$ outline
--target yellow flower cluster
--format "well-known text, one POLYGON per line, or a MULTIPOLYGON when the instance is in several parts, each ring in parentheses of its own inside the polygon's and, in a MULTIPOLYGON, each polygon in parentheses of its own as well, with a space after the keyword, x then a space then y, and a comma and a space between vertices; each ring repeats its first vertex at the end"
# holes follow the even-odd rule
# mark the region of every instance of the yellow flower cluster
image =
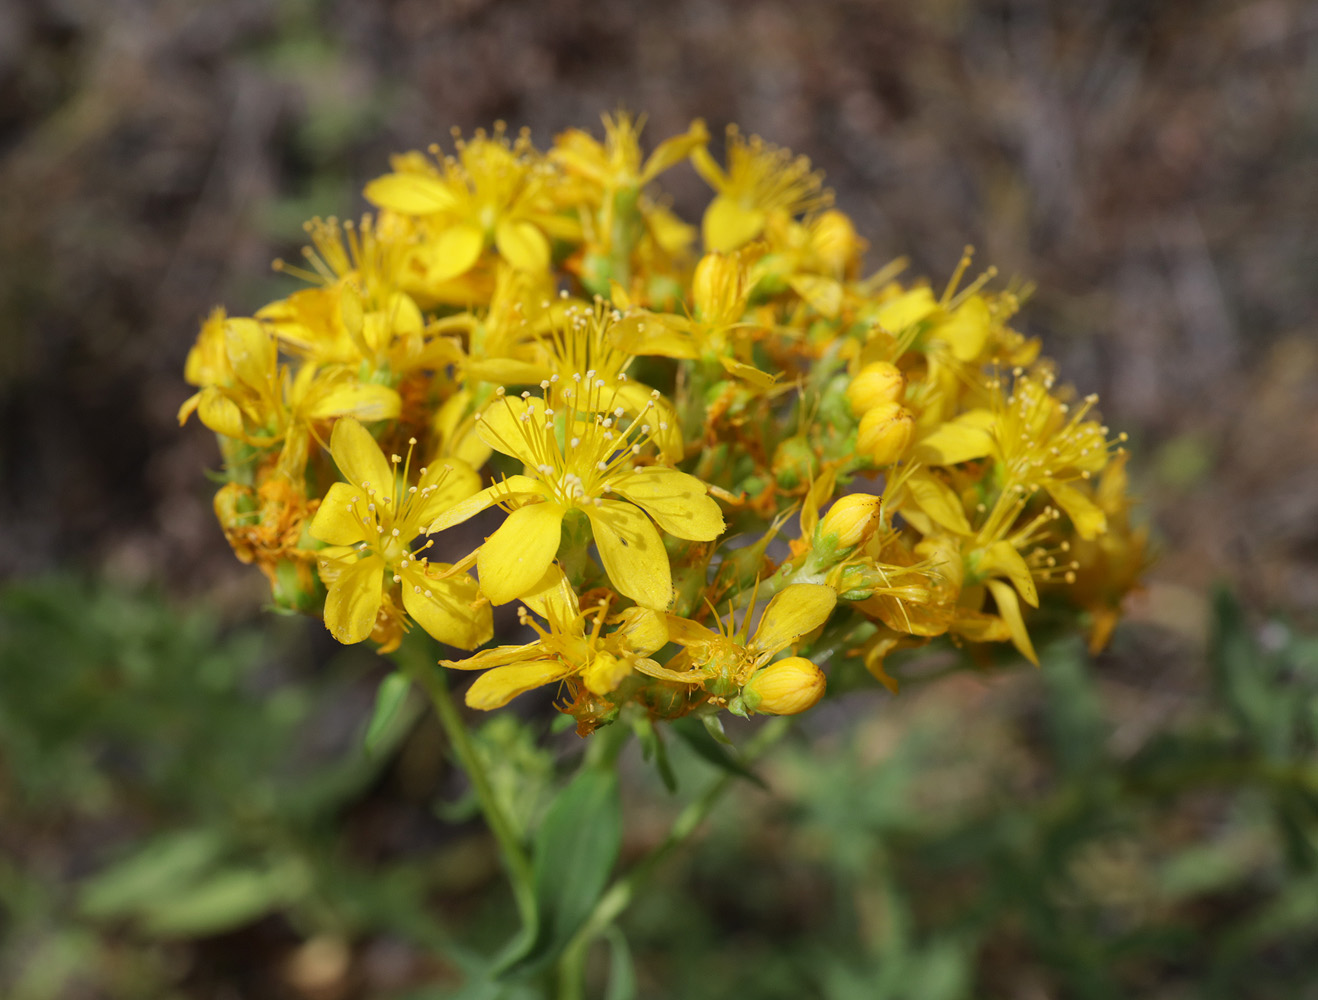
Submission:
POLYGON ((205 322, 184 373, 198 391, 181 409, 219 434, 227 480, 214 509, 237 555, 266 572, 278 604, 319 615, 342 643, 372 640, 390 652, 414 623, 447 645, 472 652, 492 640, 491 606, 517 601, 532 641, 481 650, 444 666, 484 671, 467 694, 472 706, 494 709, 527 690, 552 683, 583 735, 635 704, 657 719, 717 711, 795 714, 823 696, 826 673, 851 657, 895 690, 886 657, 943 636, 974 651, 1007 642, 1033 661, 1032 627, 1088 620, 1093 644, 1102 645, 1145 563, 1145 536, 1131 527, 1121 442, 1096 420, 1093 401, 1058 387, 1037 343, 1010 328, 1020 290, 990 291, 991 273, 960 289, 968 255, 943 293, 899 280, 900 263, 864 276, 863 243, 807 161, 730 129, 721 166, 700 121, 643 157, 638 122, 622 114, 604 118, 604 141, 572 129, 545 153, 501 128, 456 141, 455 153, 405 154, 364 190, 375 211, 356 223, 313 220, 305 268, 279 264, 307 286, 243 319, 216 312, 205 322), (688 162, 715 192, 697 228, 676 217, 653 185, 660 173, 688 162))

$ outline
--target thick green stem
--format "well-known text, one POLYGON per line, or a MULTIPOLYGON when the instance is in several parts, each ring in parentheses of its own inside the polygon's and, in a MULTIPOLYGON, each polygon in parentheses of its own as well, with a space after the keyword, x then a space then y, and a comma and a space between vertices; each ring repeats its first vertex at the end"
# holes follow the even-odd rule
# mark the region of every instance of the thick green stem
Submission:
POLYGON ((394 655, 402 671, 421 686, 428 694, 459 763, 470 782, 488 826, 494 836, 510 881, 519 915, 524 927, 533 928, 536 918, 531 864, 512 824, 498 801, 481 760, 447 684, 447 675, 436 666, 436 660, 424 637, 413 632, 394 655))

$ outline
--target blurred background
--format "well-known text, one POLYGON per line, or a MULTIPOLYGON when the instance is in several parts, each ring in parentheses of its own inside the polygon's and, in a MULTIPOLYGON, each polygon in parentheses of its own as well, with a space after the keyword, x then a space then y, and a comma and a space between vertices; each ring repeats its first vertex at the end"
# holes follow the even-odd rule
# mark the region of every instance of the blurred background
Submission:
MULTIPOLYGON (((773 796, 748 788, 628 918, 640 996, 896 997, 1318 996, 1318 762, 1318 208, 1318 8, 1298 0, 924 2, 675 0, 398 0, 355 3, 330 0, 0 0, 0 845, 0 994, 15 997, 439 997, 462 980, 462 957, 508 917, 494 858, 428 723, 402 719, 381 754, 359 750, 381 664, 369 653, 335 648, 321 627, 264 613, 265 580, 234 560, 209 508, 218 448, 199 422, 177 428, 183 357, 212 306, 247 315, 291 286, 269 263, 296 254, 307 217, 362 213, 361 187, 397 153, 504 120, 544 145, 618 107, 645 114, 652 145, 703 116, 717 140, 728 122, 811 158, 869 243, 869 269, 903 254, 939 287, 969 242, 979 264, 1038 283, 1020 323, 1131 440, 1133 480, 1160 554, 1111 649, 1095 662, 1061 648, 1043 671, 957 679, 894 699, 871 690, 818 709, 800 740, 763 766, 773 796)), ((481 733, 529 811, 570 743, 536 706, 481 733)), ((637 762, 629 842, 637 852, 659 837, 676 805, 637 762)), ((708 192, 686 167, 663 177, 680 213, 695 219, 708 192)))

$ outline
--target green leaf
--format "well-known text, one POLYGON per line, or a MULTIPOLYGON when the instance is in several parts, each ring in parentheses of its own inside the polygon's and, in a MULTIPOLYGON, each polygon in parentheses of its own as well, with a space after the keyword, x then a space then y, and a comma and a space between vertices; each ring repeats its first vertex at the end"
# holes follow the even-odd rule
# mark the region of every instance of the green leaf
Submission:
POLYGON ((635 1000, 638 990, 633 959, 626 938, 616 926, 610 926, 604 935, 610 946, 610 968, 608 982, 604 1000, 635 1000))
POLYGON ((365 738, 365 745, 368 752, 374 753, 390 729, 411 688, 411 680, 401 672, 394 672, 384 678, 378 689, 373 713, 368 726, 365 738))
POLYGON ((670 761, 661 735, 649 718, 639 717, 631 723, 642 749, 643 759, 649 761, 653 759, 657 770, 667 791, 673 793, 677 791, 678 783, 670 761))
POLYGON ((221 871, 148 908, 141 918, 143 928, 149 935, 195 937, 221 933, 244 925, 289 902, 305 888, 305 877, 290 865, 274 870, 263 868, 235 868, 221 871))
POLYGON ((537 833, 532 860, 534 893, 538 916, 536 932, 528 946, 513 953, 502 971, 504 975, 532 974, 555 960, 587 919, 604 890, 620 849, 622 824, 617 772, 593 768, 582 771, 556 798, 537 833))
POLYGON ((226 839, 216 830, 193 830, 159 836, 132 855, 92 877, 81 889, 80 908, 85 915, 94 919, 112 919, 131 915, 178 892, 180 886, 193 883, 211 869, 228 847, 226 839))
POLYGON ((747 780, 767 791, 767 784, 756 774, 727 746, 720 742, 700 720, 687 716, 670 722, 670 729, 689 746, 698 756, 719 769, 747 780))

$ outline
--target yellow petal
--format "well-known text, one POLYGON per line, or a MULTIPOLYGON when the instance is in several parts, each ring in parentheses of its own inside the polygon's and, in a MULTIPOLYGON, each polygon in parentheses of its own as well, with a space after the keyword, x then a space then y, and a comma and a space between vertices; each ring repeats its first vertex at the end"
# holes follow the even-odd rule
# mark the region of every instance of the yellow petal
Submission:
POLYGON ((401 402, 397 392, 388 386, 358 383, 354 381, 337 385, 316 396, 305 412, 305 416, 311 419, 323 419, 350 414, 360 420, 374 421, 395 419, 400 414, 401 402))
POLYGON ((666 616, 648 608, 632 607, 625 610, 617 617, 623 624, 609 636, 619 641, 629 650, 646 657, 661 648, 669 641, 669 632, 666 621, 666 616))
POLYGON ((833 588, 820 584, 794 584, 785 588, 770 601, 750 643, 762 652, 779 650, 795 642, 824 623, 836 605, 837 596, 833 588))
POLYGON ((812 482, 803 502, 800 517, 802 538, 812 536, 819 521, 819 510, 822 504, 826 503, 833 495, 836 483, 837 468, 828 464, 812 482))
POLYGON ((464 274, 477 262, 484 247, 484 234, 480 228, 471 224, 461 223, 447 228, 426 248, 427 280, 433 283, 443 282, 464 274))
POLYGON ((544 407, 542 399, 536 398, 526 400, 505 395, 497 398, 481 412, 476 431, 480 440, 495 450, 518 459, 525 465, 533 468, 543 461, 531 448, 527 438, 528 433, 535 433, 544 427, 547 421, 542 415, 544 407), (522 416, 531 413, 529 420, 523 421, 522 416))
POLYGON ((765 214, 761 211, 742 208, 737 202, 721 195, 713 199, 703 216, 702 231, 706 250, 725 252, 735 250, 757 237, 765 226, 765 214))
POLYGON ((549 370, 543 365, 515 359, 500 358, 472 359, 463 368, 469 382, 487 382, 499 385, 535 385, 549 374, 549 370))
POLYGON ((963 362, 975 362, 979 360, 988 342, 991 325, 991 318, 987 304, 980 295, 972 295, 962 303, 945 323, 938 324, 934 336, 947 342, 954 357, 963 362))
POLYGON ((499 529, 479 549, 477 565, 482 590, 494 605, 504 604, 532 590, 541 579, 556 554, 560 541, 564 508, 555 503, 538 503, 514 510, 499 529))
POLYGON ((478 652, 461 660, 441 660, 439 664, 447 668, 469 670, 483 669, 536 659, 546 658, 538 641, 514 646, 502 646, 478 652))
POLYGON ((355 418, 344 416, 336 422, 331 435, 330 451, 338 468, 348 482, 364 490, 378 491, 374 501, 379 505, 384 497, 393 498, 396 484, 393 467, 386 459, 375 440, 355 418))
POLYGON ((1033 607, 1038 607, 1038 598, 1037 589, 1028 565, 1019 552, 1009 541, 1001 540, 987 547, 983 552, 978 563, 978 571, 985 576, 1004 576, 1009 579, 1023 599, 1033 607))
POLYGON ((666 614, 665 620, 670 640, 684 646, 694 645, 698 643, 706 643, 719 639, 718 634, 698 623, 694 622, 689 619, 671 614, 666 614))
POLYGON ((277 348, 275 338, 255 319, 235 318, 227 321, 224 328, 226 353, 231 367, 239 380, 257 391, 265 390, 274 376, 277 360, 277 348))
POLYGON ((422 312, 410 296, 402 292, 393 292, 387 297, 383 313, 387 318, 389 327, 396 335, 421 333, 426 325, 422 312))
POLYGON ((1072 521, 1079 536, 1086 540, 1095 538, 1106 530, 1106 517, 1103 511, 1083 492, 1078 488, 1069 484, 1049 481, 1045 485, 1052 498, 1072 521))
POLYGON ((662 206, 650 204, 647 208, 643 207, 645 222, 655 242, 666 252, 673 255, 685 255, 686 250, 695 239, 696 229, 662 206))
POLYGON ((205 426, 218 433, 235 438, 244 438, 244 426, 242 412, 238 405, 220 389, 216 387, 207 387, 200 392, 197 408, 198 417, 205 426))
POLYGON ((484 489, 444 510, 424 531, 428 534, 438 532, 462 523, 494 504, 508 500, 516 500, 545 495, 545 488, 539 481, 525 476, 515 475, 484 489))
POLYGON ((599 505, 586 508, 602 564, 615 588, 641 605, 664 610, 672 600, 671 572, 667 554, 657 531, 647 516, 637 506, 619 501, 603 500, 599 505))
POLYGON ((467 691, 466 703, 471 707, 483 710, 490 710, 501 707, 517 696, 566 676, 572 671, 558 660, 534 660, 490 669, 480 676, 467 691))
POLYGON ((711 252, 705 254, 698 263, 691 279, 692 297, 697 316, 705 323, 730 324, 741 320, 749 291, 746 266, 738 255, 711 252))
POLYGON ((917 507, 937 523, 958 534, 971 534, 971 528, 959 498, 950 486, 926 472, 916 472, 909 476, 904 485, 917 507))
POLYGON ((437 460, 427 467, 417 484, 417 497, 425 496, 408 514, 409 523, 423 529, 431 524, 444 512, 459 502, 475 495, 480 489, 480 475, 461 459, 452 458, 441 461, 437 460))
MULTIPOLYGON (((664 397, 654 398, 650 387, 639 382, 628 381, 616 384, 613 394, 618 405, 622 405, 631 415, 644 413, 648 403, 654 402, 653 411, 646 421, 654 427, 653 438, 666 461, 673 463, 681 461, 686 455, 682 439, 679 418, 673 405, 664 397)), ((599 398, 603 405, 612 405, 613 401, 601 394, 599 398)))
POLYGON ((727 373, 741 379, 759 389, 765 389, 774 385, 777 376, 763 371, 752 366, 727 357, 720 357, 718 360, 727 373))
POLYGON ((706 484, 694 476, 667 467, 649 466, 611 479, 610 484, 614 492, 632 501, 645 510, 664 531, 679 538, 702 541, 714 540, 723 532, 725 524, 719 505, 708 495, 706 484))
POLYGON ((989 410, 974 410, 939 426, 934 432, 920 440, 913 453, 914 460, 927 464, 940 465, 952 465, 986 456, 992 451, 993 439, 990 432, 994 419, 989 410))
POLYGON ((801 274, 788 277, 788 285, 817 312, 828 318, 836 318, 841 309, 843 298, 843 289, 841 284, 833 279, 816 275, 801 274))
POLYGON ((525 605, 542 618, 555 623, 562 630, 570 631, 578 635, 583 634, 583 625, 579 617, 579 604, 577 596, 558 563, 551 563, 539 581, 520 598, 525 605))
POLYGON ((324 618, 327 628, 338 641, 345 644, 361 642, 371 635, 382 600, 382 576, 386 567, 379 556, 371 555, 343 568, 329 588, 324 606, 324 618))
POLYGON ((996 602, 999 613, 1009 628, 1013 644, 1033 665, 1038 666, 1038 659, 1023 620, 1016 591, 1006 583, 999 580, 990 579, 985 582, 996 602))
POLYGON ((431 636, 449 645, 469 650, 489 641, 493 634, 492 613, 488 603, 479 602, 479 588, 475 580, 465 573, 441 579, 433 577, 435 573, 449 568, 446 564, 432 564, 424 568, 413 562, 401 572, 403 605, 408 614, 431 636))
POLYGON ((631 664, 627 659, 618 657, 602 650, 593 656, 582 671, 582 678, 587 688, 596 695, 606 695, 615 690, 632 672, 631 664))
POLYGON ((692 123, 687 132, 661 142, 655 149, 647 160, 638 181, 638 186, 644 186, 660 173, 690 157, 696 149, 704 146, 709 140, 708 131, 702 119, 696 119, 692 123))
POLYGON ((626 353, 638 355, 655 355, 680 359, 695 359, 699 357, 699 350, 692 332, 693 326, 690 321, 681 317, 650 313, 642 313, 624 318, 610 328, 609 335, 615 346, 626 353))
POLYGON ((191 396, 183 403, 178 412, 178 422, 180 427, 184 425, 189 417, 198 407, 202 393, 199 391, 191 396))
POLYGON ((636 670, 647 675, 658 679, 687 684, 698 684, 710 676, 710 672, 707 668, 701 667, 680 671, 659 664, 652 659, 642 658, 634 661, 633 665, 636 670))
POLYGON ((334 483, 318 508, 309 528, 312 537, 333 545, 351 545, 368 539, 366 533, 367 528, 358 510, 366 506, 362 503, 353 503, 354 497, 361 501, 361 488, 343 483, 334 483))
POLYGON ((503 219, 497 224, 495 239, 500 254, 517 269, 535 273, 547 271, 551 262, 551 252, 549 242, 539 228, 530 222, 503 219))
POLYGON ((394 173, 377 178, 368 183, 364 190, 365 197, 378 207, 387 208, 405 215, 427 215, 449 210, 457 203, 451 188, 437 178, 415 173, 394 173))
POLYGON ((880 308, 876 314, 877 321, 887 330, 895 334, 900 334, 908 327, 924 319, 937 309, 937 304, 930 289, 926 287, 920 287, 905 293, 890 301, 880 308))
POLYGON ((692 150, 691 156, 692 164, 698 174, 713 188, 717 191, 723 191, 728 185, 728 179, 726 174, 709 152, 706 146, 703 144, 692 150))

